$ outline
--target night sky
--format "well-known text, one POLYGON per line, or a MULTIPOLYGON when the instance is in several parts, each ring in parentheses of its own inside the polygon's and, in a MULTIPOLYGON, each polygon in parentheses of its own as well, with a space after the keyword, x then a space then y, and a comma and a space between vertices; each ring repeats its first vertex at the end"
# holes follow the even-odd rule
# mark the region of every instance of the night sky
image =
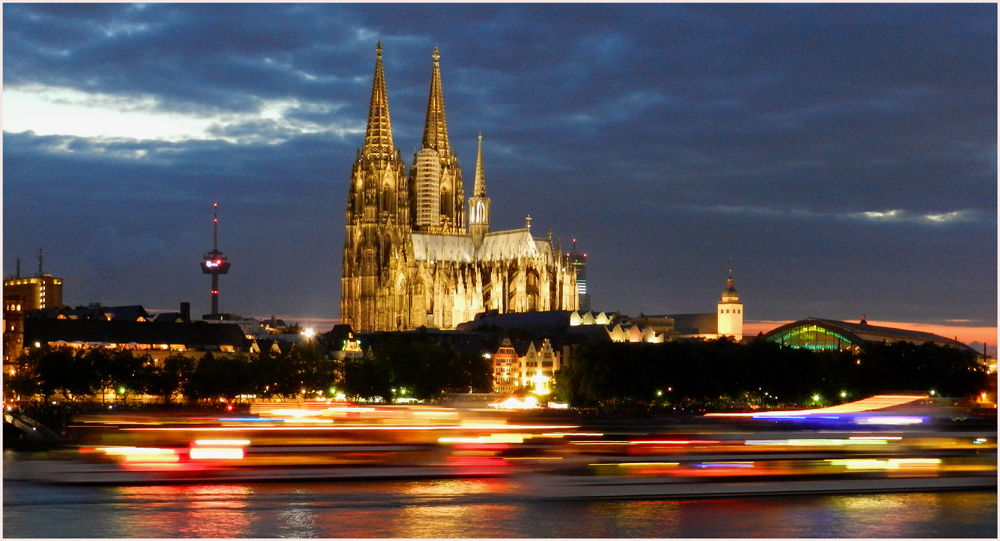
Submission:
POLYGON ((432 68, 431 50, 438 46, 450 140, 464 174, 466 196, 472 195, 477 135, 481 133, 493 230, 521 228, 529 214, 536 237, 548 233, 586 253, 593 309, 633 314, 713 312, 731 268, 750 326, 810 317, 905 323, 967 340, 997 343, 997 5, 993 4, 732 5, 180 4, 4 4, 3 14, 3 273, 11 276, 20 255, 23 275, 36 273, 38 248, 45 250, 45 271, 64 278, 65 303, 140 304, 151 310, 173 310, 188 300, 195 315, 210 311, 210 280, 197 265, 212 244, 212 204, 219 202, 220 244, 233 266, 221 280, 221 308, 249 317, 276 316, 329 328, 338 316, 346 198, 353 159, 364 138, 377 42, 381 39, 394 140, 409 165, 420 143, 432 68))

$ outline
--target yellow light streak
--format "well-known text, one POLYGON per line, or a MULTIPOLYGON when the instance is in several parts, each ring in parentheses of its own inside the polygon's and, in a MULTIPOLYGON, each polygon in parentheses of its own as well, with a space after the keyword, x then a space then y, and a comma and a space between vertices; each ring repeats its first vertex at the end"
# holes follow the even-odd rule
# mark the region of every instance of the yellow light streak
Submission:
POLYGON ((97 450, 102 451, 109 456, 121 456, 125 462, 177 462, 179 457, 174 449, 152 448, 122 447, 110 447, 106 448, 97 448, 97 450))
POLYGON ((897 470, 902 467, 913 466, 931 466, 938 467, 941 463, 941 459, 932 458, 926 459, 890 459, 886 460, 874 459, 856 459, 836 460, 828 459, 827 462, 834 466, 843 466, 850 470, 897 470))
POLYGON ((469 437, 441 437, 438 441, 442 443, 523 443, 524 439, 530 439, 532 436, 528 434, 494 434, 489 436, 469 437))
POLYGON ((201 448, 195 447, 190 450, 190 457, 192 460, 213 459, 244 459, 244 453, 242 448, 201 448))
POLYGON ((225 445, 244 446, 250 444, 250 440, 196 440, 194 443, 197 445, 205 445, 207 446, 216 445, 227 446, 225 445))

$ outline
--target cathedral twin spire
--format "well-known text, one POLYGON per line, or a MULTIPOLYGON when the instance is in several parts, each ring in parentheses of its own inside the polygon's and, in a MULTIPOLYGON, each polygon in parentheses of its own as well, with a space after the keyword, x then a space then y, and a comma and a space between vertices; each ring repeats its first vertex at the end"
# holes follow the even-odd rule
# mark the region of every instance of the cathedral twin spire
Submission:
POLYGON ((431 86, 426 116, 425 126, 423 136, 423 148, 430 148, 435 150, 444 158, 450 153, 443 99, 443 95, 440 75, 439 54, 436 46, 432 56, 434 61, 433 66, 431 86))
MULTIPOLYGON (((433 63, 432 76, 421 150, 415 155, 405 196, 409 199, 409 214, 415 231, 448 234, 466 234, 465 201, 461 172, 456 158, 451 152, 448 137, 441 80, 438 48, 432 53, 433 63)), ((360 155, 367 158, 392 160, 398 154, 392 138, 385 79, 382 58, 382 49, 380 41, 376 49, 377 56, 370 109, 364 145, 360 155)))
POLYGON ((366 156, 392 157, 395 153, 392 137, 385 80, 382 59, 382 48, 380 40, 376 49, 377 55, 371 101, 363 151, 366 156))
MULTIPOLYGON (((393 144, 382 56, 383 49, 379 40, 376 48, 377 56, 370 107, 363 150, 366 154, 387 152, 395 148, 393 144)), ((436 150, 442 157, 446 157, 450 152, 444 107, 439 62, 440 55, 436 46, 432 56, 434 60, 431 85, 423 137, 422 147, 436 150)))

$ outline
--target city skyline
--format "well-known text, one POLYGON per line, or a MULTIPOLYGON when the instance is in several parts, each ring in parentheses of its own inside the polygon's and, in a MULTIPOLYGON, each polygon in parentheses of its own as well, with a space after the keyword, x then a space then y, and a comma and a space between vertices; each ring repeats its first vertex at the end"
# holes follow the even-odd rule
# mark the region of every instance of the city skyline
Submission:
POLYGON ((451 143, 470 184, 479 132, 497 229, 518 228, 529 214, 567 248, 574 237, 588 257, 588 287, 595 310, 633 314, 712 312, 731 269, 746 310, 748 336, 761 325, 814 317, 883 322, 996 345, 996 5, 240 5, 21 4, 4 7, 4 275, 13 274, 16 256, 29 263, 44 248, 47 271, 64 278, 65 303, 142 304, 151 309, 172 310, 187 300, 197 314, 209 312, 210 282, 197 266, 212 241, 212 203, 219 203, 219 246, 234 267, 220 282, 221 311, 330 323, 338 317, 346 193, 352 162, 365 134, 375 43, 382 40, 394 138, 407 163, 420 145, 431 51, 439 47, 451 143))

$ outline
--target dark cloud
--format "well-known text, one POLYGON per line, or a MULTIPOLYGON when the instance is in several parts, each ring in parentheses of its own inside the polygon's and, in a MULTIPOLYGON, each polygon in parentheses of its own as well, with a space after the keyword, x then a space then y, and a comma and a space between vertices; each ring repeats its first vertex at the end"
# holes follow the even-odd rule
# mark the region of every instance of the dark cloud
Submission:
POLYGON ((996 325, 997 83, 995 4, 794 5, 580 4, 6 4, 4 8, 4 84, 9 88, 32 84, 68 87, 125 100, 138 96, 153 100, 157 109, 192 114, 244 114, 246 120, 210 131, 228 141, 145 142, 4 133, 4 271, 45 247, 49 270, 67 276, 67 302, 139 303, 167 309, 186 299, 208 311, 208 279, 197 270, 198 258, 211 247, 210 204, 221 202, 222 246, 234 266, 221 283, 225 308, 259 316, 280 313, 336 318, 347 179, 368 110, 376 40, 382 40, 395 143, 408 158, 420 141, 434 46, 440 48, 449 133, 470 190, 478 135, 481 131, 495 229, 521 227, 529 213, 535 225, 588 252, 595 308, 633 312, 710 311, 732 267, 750 318, 856 317, 862 310, 883 320, 966 319, 996 325), (260 115, 276 102, 291 104, 282 121, 260 115), (864 212, 901 211, 893 221, 865 218, 864 212), (936 224, 923 217, 958 212, 961 219, 936 224), (306 133, 305 123, 327 131, 306 133))

